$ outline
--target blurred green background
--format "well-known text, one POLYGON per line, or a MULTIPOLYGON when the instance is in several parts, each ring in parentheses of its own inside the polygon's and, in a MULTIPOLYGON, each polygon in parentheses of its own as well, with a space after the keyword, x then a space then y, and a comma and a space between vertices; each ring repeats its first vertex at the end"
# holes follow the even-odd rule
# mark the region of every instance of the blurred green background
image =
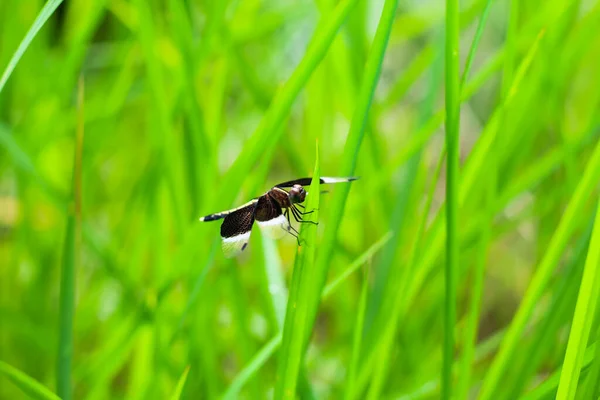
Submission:
MULTIPOLYGON (((262 238, 255 226, 248 250, 234 260, 224 259, 219 247, 219 223, 199 223, 198 217, 244 203, 279 182, 311 175, 315 162, 315 146, 318 140, 321 176, 340 176, 354 160, 359 181, 351 183, 340 227, 331 222, 340 186, 330 186, 320 199, 316 251, 330 281, 351 270, 322 300, 301 368, 298 390, 299 398, 439 398, 443 332, 445 240, 444 88, 445 4, 439 1, 402 1, 398 4, 375 92, 366 119, 354 112, 366 98, 369 74, 365 70, 385 1, 275 0, 70 0, 59 5, 28 47, 0 92, 0 362, 0 398, 21 398, 33 381, 16 382, 20 372, 65 397, 93 399, 144 398, 272 398, 278 373, 278 347, 272 341, 281 331, 297 244, 291 236, 275 243, 262 238), (365 133, 355 148, 346 144, 350 129, 365 133), (322 241, 332 249, 331 257, 320 255, 322 241)), ((573 315, 586 260, 595 267, 590 237, 593 229, 600 167, 597 149, 600 118, 600 3, 595 1, 460 1, 460 63, 471 67, 463 79, 460 137, 459 225, 460 263, 456 272, 458 288, 453 398, 554 398, 571 326, 588 320, 590 336, 577 348, 585 353, 577 396, 595 399, 600 358, 591 345, 599 338, 594 309, 582 320, 573 315)), ((4 72, 45 3, 41 1, 4 0, 0 1, 0 72, 4 72)))

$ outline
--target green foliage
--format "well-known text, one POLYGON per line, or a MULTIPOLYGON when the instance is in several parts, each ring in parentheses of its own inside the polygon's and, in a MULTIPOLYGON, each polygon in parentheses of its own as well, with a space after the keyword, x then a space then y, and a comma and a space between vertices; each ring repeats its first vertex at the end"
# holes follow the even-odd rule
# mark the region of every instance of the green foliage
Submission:
POLYGON ((0 7, 0 398, 175 398, 477 398, 488 399, 597 398, 600 369, 598 286, 600 145, 600 30, 600 7, 595 2, 491 0, 447 1, 447 15, 440 3, 354 0, 240 1, 35 1, 3 0, 0 7), (362 177, 348 184, 310 186, 306 206, 319 209, 309 217, 320 225, 302 225, 300 248, 292 236, 274 242, 254 229, 248 249, 237 259, 224 259, 219 247, 219 223, 199 223, 198 217, 244 203, 279 182, 310 175, 362 177), (319 143, 318 160, 313 157, 314 143, 319 143))

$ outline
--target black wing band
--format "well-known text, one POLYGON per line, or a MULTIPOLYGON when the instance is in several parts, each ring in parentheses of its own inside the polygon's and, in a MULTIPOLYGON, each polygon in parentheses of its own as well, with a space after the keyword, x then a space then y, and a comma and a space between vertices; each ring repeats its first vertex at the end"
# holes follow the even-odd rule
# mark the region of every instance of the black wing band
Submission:
MULTIPOLYGON (((303 186, 309 186, 313 178, 307 177, 309 178, 301 178, 293 180, 278 184, 274 187, 284 188, 288 187, 292 187, 297 184, 303 186)), ((353 181, 358 179, 358 177, 320 177, 320 184, 335 183, 348 182, 353 181)))

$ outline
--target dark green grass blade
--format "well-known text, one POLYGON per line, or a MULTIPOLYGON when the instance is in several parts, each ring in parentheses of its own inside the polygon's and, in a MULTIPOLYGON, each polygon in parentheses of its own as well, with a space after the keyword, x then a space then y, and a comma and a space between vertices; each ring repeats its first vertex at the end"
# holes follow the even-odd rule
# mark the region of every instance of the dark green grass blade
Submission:
POLYGON ((55 394, 36 380, 21 371, 2 361, 0 361, 0 373, 4 375, 30 397, 30 398, 42 400, 59 400, 60 398, 55 394))
POLYGON ((442 399, 450 399, 452 395, 452 369, 454 357, 454 332, 456 321, 456 303, 457 277, 459 265, 459 243, 458 218, 459 190, 459 171, 460 149, 459 145, 460 99, 459 35, 460 29, 458 0, 446 0, 446 44, 445 48, 446 60, 445 88, 446 100, 446 130, 447 168, 446 195, 446 251, 444 328, 443 357, 441 395, 442 399))
POLYGON ((350 364, 348 371, 345 390, 344 393, 344 398, 348 400, 356 398, 355 390, 362 345, 362 338, 364 326, 365 314, 369 284, 368 273, 368 266, 365 266, 364 270, 362 287, 357 310, 357 315, 354 327, 353 337, 353 341, 350 364))
POLYGON ((72 361, 74 349, 74 339, 73 328, 75 312, 75 297, 76 267, 78 263, 81 238, 81 188, 83 137, 84 131, 84 84, 81 76, 78 87, 78 124, 75 139, 75 149, 73 170, 72 201, 67 217, 66 231, 63 250, 61 272, 60 295, 59 342, 57 360, 57 392, 60 397, 69 400, 72 395, 72 361))

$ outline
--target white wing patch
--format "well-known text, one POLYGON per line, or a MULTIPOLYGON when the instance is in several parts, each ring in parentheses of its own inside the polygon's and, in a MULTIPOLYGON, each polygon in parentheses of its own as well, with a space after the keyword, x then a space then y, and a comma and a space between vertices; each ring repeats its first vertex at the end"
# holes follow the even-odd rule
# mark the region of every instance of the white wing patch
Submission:
POLYGON ((279 239, 283 237, 289 230, 290 225, 283 214, 276 218, 266 221, 256 221, 264 235, 273 239, 279 239))
POLYGON ((353 177, 320 177, 320 178, 322 181, 322 183, 338 183, 347 182, 357 179, 353 177))
POLYGON ((225 258, 233 258, 239 254, 247 247, 251 232, 252 231, 247 232, 242 234, 227 238, 222 238, 222 248, 225 258))

